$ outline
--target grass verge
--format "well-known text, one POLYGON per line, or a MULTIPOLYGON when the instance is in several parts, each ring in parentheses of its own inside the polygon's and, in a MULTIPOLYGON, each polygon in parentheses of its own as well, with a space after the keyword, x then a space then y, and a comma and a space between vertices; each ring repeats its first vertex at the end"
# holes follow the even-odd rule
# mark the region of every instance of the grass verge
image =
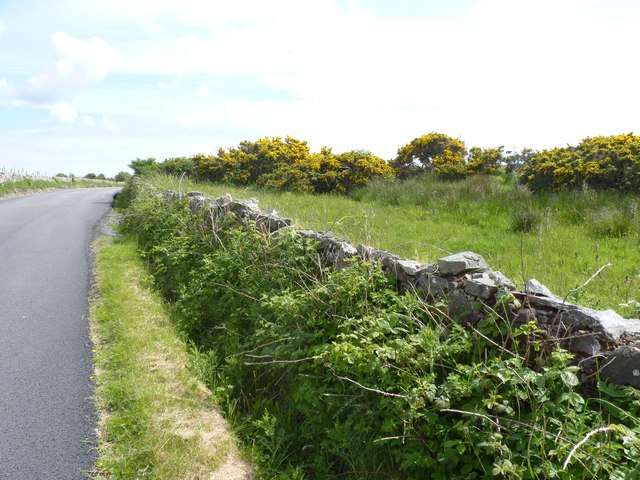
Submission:
POLYGON ((103 187, 114 186, 120 186, 123 184, 104 182, 94 182, 87 180, 77 180, 73 182, 59 181, 54 179, 50 180, 33 179, 27 178, 22 180, 4 182, 0 183, 0 199, 7 197, 29 194, 45 190, 79 188, 103 187))
POLYGON ((138 260, 134 243, 126 240, 100 240, 94 245, 97 252, 96 267, 97 297, 91 307, 91 326, 96 374, 96 403, 99 415, 99 459, 94 478, 237 479, 253 478, 252 469, 241 457, 209 392, 187 366, 189 362, 186 345, 176 331, 160 298, 152 289, 152 281, 138 260))

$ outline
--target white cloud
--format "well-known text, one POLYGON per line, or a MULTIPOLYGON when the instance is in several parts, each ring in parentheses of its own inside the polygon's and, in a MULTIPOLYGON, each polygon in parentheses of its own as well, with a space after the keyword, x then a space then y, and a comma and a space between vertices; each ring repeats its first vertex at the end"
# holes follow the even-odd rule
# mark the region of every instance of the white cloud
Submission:
POLYGON ((89 85, 98 83, 104 80, 115 62, 120 58, 119 53, 106 42, 96 37, 92 37, 88 40, 76 39, 63 32, 53 33, 51 40, 58 57, 53 67, 42 73, 30 77, 22 94, 24 98, 33 102, 47 104, 58 101, 69 101, 79 92, 89 85))
POLYGON ((52 41, 54 48, 60 57, 57 65, 59 73, 66 75, 73 74, 80 75, 92 82, 98 82, 104 79, 112 66, 120 57, 119 53, 105 41, 93 36, 88 40, 76 39, 64 32, 57 32, 52 35, 52 41))
POLYGON ((73 123, 76 119, 78 115, 75 109, 69 104, 65 102, 58 102, 50 107, 49 110, 50 115, 64 123, 73 123))
MULTIPOLYGON (((50 36, 54 54, 41 43, 37 51, 20 51, 20 57, 29 59, 19 78, 3 70, 7 84, 0 88, 0 101, 11 97, 44 106, 63 104, 50 111, 78 125, 67 134, 80 131, 92 138, 128 138, 142 149, 153 144, 153 155, 161 157, 164 144, 171 155, 188 154, 266 135, 294 135, 317 147, 327 144, 339 150, 365 147, 386 158, 394 157, 397 148, 417 136, 435 130, 461 137, 469 145, 542 148, 576 142, 586 135, 640 131, 639 67, 635 61, 640 14, 629 12, 631 0, 469 0, 445 15, 433 14, 428 1, 418 15, 383 17, 370 0, 237 0, 233 2, 190 0, 98 0, 82 3, 60 0, 56 8, 33 9, 37 31, 50 36), (15 94, 17 83, 25 86, 21 95, 15 94), (63 14, 74 8, 75 16, 63 14), (112 84, 113 73, 120 77, 112 84)), ((0 12, 14 36, 22 24, 0 12)), ((31 25, 31 12, 22 6, 23 14, 23 25, 31 25)), ((24 44, 29 45, 40 37, 33 33, 24 44)), ((45 0, 33 0, 34 5, 47 6, 45 0)), ((136 149, 132 158, 148 153, 136 149)))
POLYGON ((202 84, 198 86, 197 91, 198 96, 203 97, 210 97, 211 95, 211 89, 206 85, 202 84))
POLYGON ((101 121, 101 125, 105 130, 113 132, 116 132, 120 130, 120 128, 119 124, 108 115, 104 114, 101 121))
MULTIPOLYGON (((84 114, 79 116, 79 122, 82 126, 95 132, 117 132, 120 128, 119 124, 110 117, 110 115, 103 113, 98 119, 93 115, 84 114)), ((71 111, 68 118, 72 117, 71 111)))
POLYGON ((80 122, 85 126, 89 128, 93 128, 96 126, 96 122, 94 118, 90 115, 82 115, 80 118, 80 122))

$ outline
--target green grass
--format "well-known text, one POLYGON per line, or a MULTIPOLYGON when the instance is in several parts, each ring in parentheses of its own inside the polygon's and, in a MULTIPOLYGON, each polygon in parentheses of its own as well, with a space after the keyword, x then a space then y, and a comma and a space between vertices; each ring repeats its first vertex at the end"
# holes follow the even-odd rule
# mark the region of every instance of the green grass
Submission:
POLYGON ((102 242, 98 246, 96 271, 98 296, 91 309, 92 334, 96 372, 96 403, 99 413, 99 461, 96 467, 95 478, 157 478, 161 479, 250 478, 250 468, 241 458, 209 393, 187 366, 190 362, 185 343, 178 335, 159 296, 152 291, 152 281, 138 260, 134 243, 126 241, 102 242))
POLYGON ((96 182, 88 180, 77 180, 73 182, 62 181, 54 179, 50 180, 44 180, 27 178, 21 180, 4 182, 0 183, 0 198, 9 196, 32 193, 39 191, 53 189, 87 188, 92 187, 121 186, 114 182, 96 182))
POLYGON ((639 299, 640 271, 640 219, 637 214, 640 196, 622 193, 585 191, 533 195, 525 188, 513 184, 512 180, 488 177, 472 177, 460 182, 442 182, 422 177, 392 184, 375 184, 349 195, 313 195, 192 182, 171 177, 156 177, 151 180, 157 187, 183 191, 199 190, 213 197, 229 193, 235 198, 257 197, 263 209, 275 209, 301 226, 316 230, 331 230, 355 244, 362 243, 388 250, 401 256, 426 262, 432 262, 449 253, 470 250, 481 254, 493 268, 504 273, 518 284, 529 278, 536 278, 558 295, 563 295, 582 284, 604 264, 613 264, 569 300, 594 308, 612 308, 627 316, 638 316, 637 310, 619 305, 639 299), (514 224, 521 212, 528 212, 525 218, 534 218, 535 224, 518 229, 514 224))

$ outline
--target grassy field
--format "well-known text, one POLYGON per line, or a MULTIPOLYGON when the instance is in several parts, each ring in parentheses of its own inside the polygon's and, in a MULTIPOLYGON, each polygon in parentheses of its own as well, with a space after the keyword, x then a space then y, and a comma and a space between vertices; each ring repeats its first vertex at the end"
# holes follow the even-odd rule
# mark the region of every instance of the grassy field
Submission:
POLYGON ((93 303, 91 314, 96 374, 96 402, 99 412, 99 461, 96 467, 95 478, 244 479, 253 477, 251 468, 241 458, 211 395, 187 366, 190 362, 186 346, 173 325, 161 299, 152 289, 152 281, 141 265, 132 242, 119 241, 114 244, 104 241, 97 246, 97 298, 93 303))
POLYGON ((640 218, 638 214, 640 196, 610 192, 583 191, 534 195, 508 178, 473 177, 457 182, 442 182, 422 177, 392 184, 373 185, 348 195, 313 195, 192 182, 171 177, 156 177, 150 180, 157 186, 185 192, 197 190, 215 197, 229 192, 234 198, 258 197, 262 209, 275 209, 301 226, 316 230, 331 230, 355 244, 362 243, 385 249, 404 257, 429 262, 450 253, 468 250, 481 254, 493 268, 504 273, 518 284, 529 278, 536 278, 558 295, 564 295, 584 282, 603 265, 612 264, 569 300, 592 308, 613 309, 628 317, 636 317, 639 311, 632 303, 639 299, 640 274, 640 218))

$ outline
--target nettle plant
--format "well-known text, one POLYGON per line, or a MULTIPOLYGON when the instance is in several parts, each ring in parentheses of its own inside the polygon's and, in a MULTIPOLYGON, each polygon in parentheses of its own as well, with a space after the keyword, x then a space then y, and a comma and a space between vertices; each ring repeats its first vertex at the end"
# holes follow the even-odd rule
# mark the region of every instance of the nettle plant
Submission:
MULTIPOLYGON (((124 228, 136 237, 160 289, 173 305, 182 331, 194 342, 194 363, 248 444, 253 447, 264 476, 272 478, 561 478, 636 478, 640 473, 637 459, 640 454, 639 391, 596 382, 582 386, 570 354, 547 340, 532 321, 514 330, 503 318, 497 305, 480 324, 463 326, 444 315, 444 305, 427 305, 411 292, 399 292, 376 264, 356 262, 338 272, 320 266, 315 243, 286 228, 269 237, 233 218, 215 219, 190 214, 186 203, 165 204, 161 198, 140 192, 125 216, 124 228)), ((505 304, 516 300, 505 296, 505 304)))

